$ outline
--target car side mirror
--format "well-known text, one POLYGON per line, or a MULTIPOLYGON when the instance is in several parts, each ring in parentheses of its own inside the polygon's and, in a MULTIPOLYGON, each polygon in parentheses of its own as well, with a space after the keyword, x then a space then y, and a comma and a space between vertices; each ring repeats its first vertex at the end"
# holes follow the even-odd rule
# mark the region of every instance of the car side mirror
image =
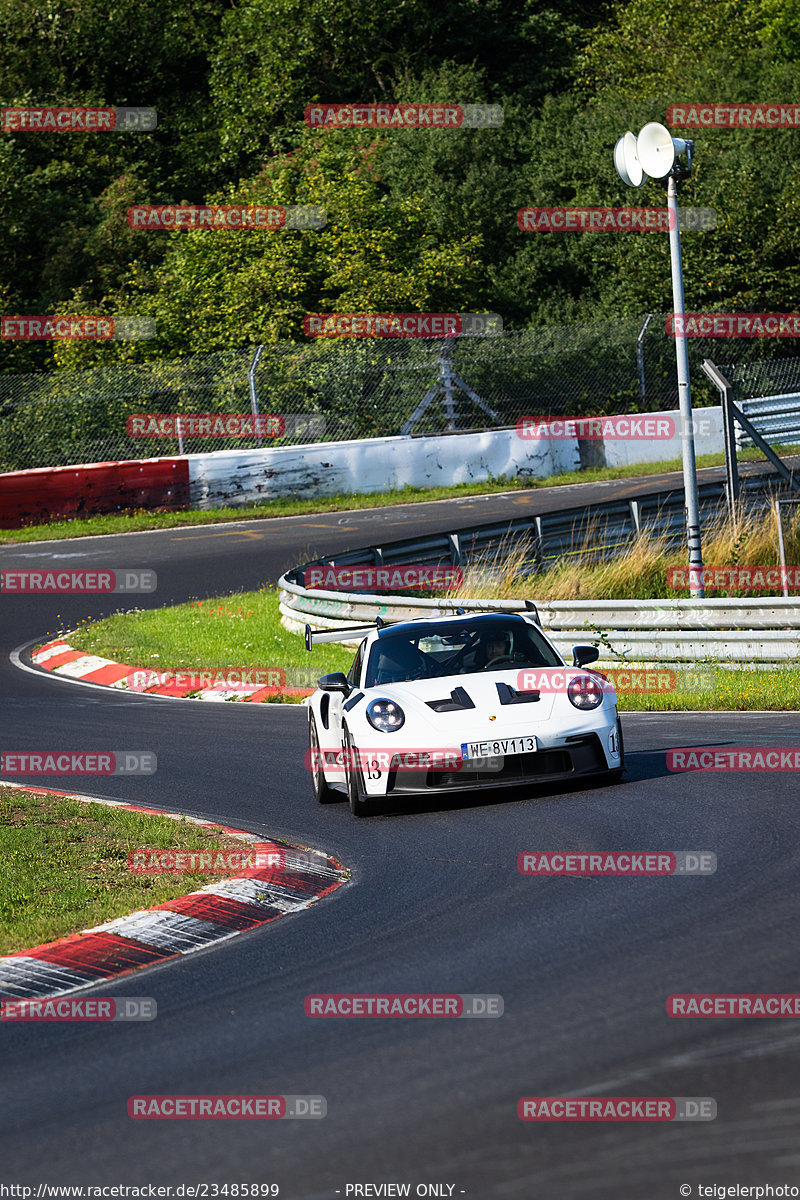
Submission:
POLYGON ((340 692, 347 696, 350 692, 350 686, 344 673, 340 672, 335 672, 324 675, 318 679, 318 686, 321 690, 329 692, 340 692))
POLYGON ((573 667, 581 667, 593 662, 599 658, 599 649, 593 646, 585 645, 576 645, 572 647, 573 655, 573 667))

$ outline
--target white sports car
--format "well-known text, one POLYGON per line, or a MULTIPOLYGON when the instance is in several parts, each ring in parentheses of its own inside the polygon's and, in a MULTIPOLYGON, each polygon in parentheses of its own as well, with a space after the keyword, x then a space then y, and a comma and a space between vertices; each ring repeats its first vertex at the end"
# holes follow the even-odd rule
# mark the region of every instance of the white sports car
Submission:
POLYGON ((618 779, 623 774, 624 754, 616 693, 602 674, 584 668, 599 657, 593 646, 573 646, 573 666, 568 666, 538 625, 532 604, 523 613, 491 612, 440 617, 335 630, 305 631, 308 651, 316 642, 351 640, 365 632, 347 676, 340 672, 322 676, 309 704, 309 767, 317 800, 322 803, 348 798, 350 809, 357 816, 369 815, 382 799, 548 783, 594 775, 604 782, 618 779))

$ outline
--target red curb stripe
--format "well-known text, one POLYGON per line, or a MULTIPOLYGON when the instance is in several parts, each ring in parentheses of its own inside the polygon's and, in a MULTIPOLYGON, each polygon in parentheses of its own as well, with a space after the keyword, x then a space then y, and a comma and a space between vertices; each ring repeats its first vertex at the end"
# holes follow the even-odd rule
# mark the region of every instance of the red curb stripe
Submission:
POLYGON ((82 680, 107 685, 113 684, 126 677, 134 668, 130 667, 126 665, 113 662, 109 663, 80 677, 82 680))
POLYGON ((256 692, 248 696, 242 697, 245 702, 262 702, 265 698, 280 694, 298 696, 309 696, 313 694, 314 689, 290 688, 271 687, 263 687, 256 692))
POLYGON ((11 957, 25 956, 38 958, 87 973, 97 978, 109 977, 134 968, 172 957, 179 952, 158 948, 129 938, 106 932, 89 932, 61 942, 45 944, 32 950, 23 951, 11 957))
MULTIPOLYGON (((89 656, 87 651, 74 651, 62 638, 43 646, 31 657, 34 664, 44 670, 54 670, 78 658, 89 656), (64 652, 44 662, 39 662, 39 655, 57 646, 64 646, 64 652)), ((80 680, 106 685, 117 683, 127 675, 148 669, 110 662, 104 666, 81 676, 80 680)), ((144 688, 127 689, 132 693, 182 698, 196 692, 216 690, 212 686, 205 688, 196 684, 182 684, 175 681, 144 688)), ((305 698, 313 694, 314 688, 266 686, 249 694, 238 697, 238 702, 260 703, 281 694, 298 698, 305 698)), ((224 685, 219 685, 218 691, 226 690, 224 685)))
POLYGON ((213 923, 230 930, 244 930, 267 922, 282 915, 281 909, 274 909, 274 917, 264 916, 265 906, 257 907, 219 895, 194 893, 176 899, 159 906, 161 910, 176 912, 213 923))
POLYGON ((45 663, 37 664, 47 670, 52 670, 66 664, 88 656, 85 651, 77 651, 70 649, 62 653, 53 656, 45 663))
POLYGON ((146 695, 158 695, 178 697, 186 696, 192 692, 200 690, 197 686, 183 684, 172 683, 157 685, 143 689, 135 689, 139 694, 146 695))
MULTIPOLYGON (((149 944, 144 940, 148 932, 143 928, 141 940, 97 929, 69 935, 53 941, 0 956, 0 974, 5 960, 35 959, 72 973, 75 982, 69 985, 35 977, 36 973, 7 982, 12 994, 42 997, 61 995, 193 952, 202 945, 169 949, 149 944)), ((282 909, 268 904, 252 904, 213 892, 197 891, 142 911, 166 911, 203 921, 217 930, 201 944, 207 945, 267 923, 287 914, 282 909)), ((324 876, 312 870, 274 868, 241 872, 240 876, 218 881, 228 885, 255 879, 291 896, 317 902, 347 882, 346 872, 332 855, 316 854, 320 870, 335 874, 322 888, 324 876)), ((192 823, 235 836, 241 840, 264 847, 272 846, 288 855, 308 853, 308 848, 254 834, 209 820, 191 818, 192 823)), ((90 803, 92 797, 60 790, 12 783, 3 785, 41 795, 54 795, 90 803)), ((176 818, 182 815, 143 806, 114 802, 107 807, 176 818)))

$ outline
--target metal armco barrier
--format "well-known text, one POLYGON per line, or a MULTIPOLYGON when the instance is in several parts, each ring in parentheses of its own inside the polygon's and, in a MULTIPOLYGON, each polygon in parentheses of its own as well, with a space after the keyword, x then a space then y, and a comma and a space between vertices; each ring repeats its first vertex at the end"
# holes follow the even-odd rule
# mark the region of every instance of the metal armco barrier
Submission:
MULTIPOLYGON (((586 555, 582 545, 591 537, 592 553, 606 552, 610 555, 627 545, 644 528, 666 538, 669 545, 679 545, 685 536, 684 491, 680 488, 670 492, 657 492, 628 500, 618 500, 529 517, 521 517, 469 529, 392 542, 384 546, 374 546, 314 560, 314 564, 342 566, 410 563, 464 566, 493 556, 507 547, 519 546, 520 537, 524 537, 531 554, 530 575, 555 561, 579 561, 586 555)), ((740 489, 746 496, 750 510, 769 509, 776 477, 764 470, 740 478, 740 489)), ((724 480, 699 485, 700 514, 707 519, 724 512, 727 500, 724 480)), ((301 569, 287 573, 287 578, 296 581, 301 569)))
MULTIPOLYGON (((774 444, 800 444, 800 392, 749 399, 741 399, 737 401, 738 407, 767 441, 774 444)), ((737 450, 754 445, 753 440, 744 429, 737 425, 735 433, 737 450)))
MULTIPOLYGON (((708 661, 720 666, 738 666, 751 663, 761 666, 788 665, 800 658, 800 598, 739 598, 540 602, 534 597, 543 626, 567 661, 571 661, 571 646, 577 642, 595 645, 600 649, 599 666, 614 667, 624 661, 641 665, 654 663, 693 664, 708 661)), ((520 601, 452 600, 355 594, 317 590, 307 591, 284 575, 279 582, 282 623, 293 632, 302 632, 307 622, 314 629, 370 623, 377 615, 388 621, 454 614, 458 607, 468 610, 519 610, 520 601)))
MULTIPOLYGON (((720 666, 787 665, 800 659, 800 597, 560 601, 538 602, 532 577, 530 596, 537 604, 543 627, 569 662, 573 643, 580 642, 599 646, 601 666, 611 667, 625 661, 638 664, 710 662, 720 666)), ((637 530, 646 526, 678 543, 683 535, 683 493, 679 491, 525 518, 361 549, 314 561, 337 566, 410 564, 464 565, 518 543, 521 535, 531 538, 531 577, 541 565, 557 559, 580 558, 581 533, 591 529, 593 545, 611 551, 630 543, 637 530)), ((301 566, 280 578, 280 609, 285 627, 300 633, 307 623, 317 629, 370 622, 377 616, 391 620, 450 614, 456 610, 519 609, 520 601, 459 600, 336 592, 303 588, 301 566)), ((701 485, 701 509, 708 515, 725 509, 725 484, 721 482, 701 485)), ((769 476, 762 473, 741 479, 755 506, 768 506, 770 499, 769 476)))

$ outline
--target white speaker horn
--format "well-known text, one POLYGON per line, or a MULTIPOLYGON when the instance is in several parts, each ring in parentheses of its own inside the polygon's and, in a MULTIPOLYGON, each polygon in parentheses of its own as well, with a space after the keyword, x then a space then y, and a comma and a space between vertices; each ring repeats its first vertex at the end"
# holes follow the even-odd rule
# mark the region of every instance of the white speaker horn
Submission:
POLYGON ((639 133, 637 144, 638 156, 644 170, 654 178, 665 178, 671 171, 674 165, 676 156, 686 151, 686 142, 682 139, 674 139, 666 127, 655 121, 645 125, 639 133))
POLYGON ((637 139, 630 130, 617 141, 614 152, 614 161, 617 172, 624 183, 629 186, 639 186, 643 183, 644 173, 637 151, 637 139))

